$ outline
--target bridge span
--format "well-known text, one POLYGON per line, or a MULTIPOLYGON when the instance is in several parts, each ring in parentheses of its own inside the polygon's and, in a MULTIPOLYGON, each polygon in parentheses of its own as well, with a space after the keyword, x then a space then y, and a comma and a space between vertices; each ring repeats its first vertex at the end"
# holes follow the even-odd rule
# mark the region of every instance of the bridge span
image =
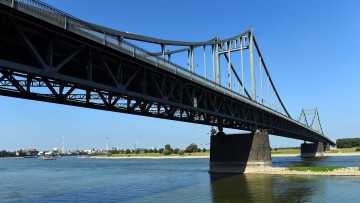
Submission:
POLYGON ((257 43, 252 28, 232 38, 224 39, 215 38, 202 42, 188 42, 159 39, 120 31, 83 21, 37 0, 0 0, 0 95, 82 107, 202 124, 219 127, 220 132, 224 128, 229 128, 269 134, 317 143, 335 145, 335 143, 323 134, 317 110, 310 125, 306 119, 304 110, 298 120, 293 119, 289 114, 278 93, 257 43), (158 52, 150 52, 136 45, 136 41, 160 47, 158 52), (250 77, 245 76, 248 70, 250 77))

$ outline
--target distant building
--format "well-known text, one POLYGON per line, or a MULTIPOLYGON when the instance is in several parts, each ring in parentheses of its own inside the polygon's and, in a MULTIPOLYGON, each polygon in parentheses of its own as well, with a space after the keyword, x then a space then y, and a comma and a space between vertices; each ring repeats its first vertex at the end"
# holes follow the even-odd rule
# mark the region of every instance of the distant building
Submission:
POLYGON ((37 156, 39 152, 40 151, 38 151, 35 149, 29 149, 25 152, 26 154, 26 156, 37 156))
POLYGON ((26 150, 16 150, 15 155, 20 157, 24 157, 31 156, 31 157, 39 155, 37 154, 40 152, 35 149, 28 149, 26 150))
POLYGON ((26 153, 22 150, 16 150, 15 155, 16 153, 16 156, 22 157, 26 155, 26 153))

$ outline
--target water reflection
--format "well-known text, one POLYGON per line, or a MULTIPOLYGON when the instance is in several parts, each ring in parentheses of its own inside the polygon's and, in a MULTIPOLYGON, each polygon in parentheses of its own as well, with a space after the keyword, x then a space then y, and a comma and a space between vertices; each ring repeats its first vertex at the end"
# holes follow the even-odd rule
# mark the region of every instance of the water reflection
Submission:
POLYGON ((225 202, 306 202, 312 200, 315 193, 317 194, 321 193, 321 187, 314 186, 320 182, 311 180, 315 177, 307 176, 282 176, 262 175, 248 174, 234 175, 214 174, 210 174, 211 182, 211 188, 212 202, 216 203, 225 202))

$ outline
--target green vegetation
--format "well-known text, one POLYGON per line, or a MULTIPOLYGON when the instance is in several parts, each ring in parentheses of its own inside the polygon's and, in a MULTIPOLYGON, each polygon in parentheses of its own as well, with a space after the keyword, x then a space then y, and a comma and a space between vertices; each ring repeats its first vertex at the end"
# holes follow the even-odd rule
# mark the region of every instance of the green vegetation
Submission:
MULTIPOLYGON (((299 154, 301 153, 301 149, 299 148, 274 148, 276 149, 272 149, 271 154, 299 154)), ((332 153, 353 153, 360 152, 360 148, 358 147, 353 147, 351 148, 339 148, 333 149, 329 152, 332 153)))
POLYGON ((336 144, 338 148, 345 148, 360 147, 360 138, 345 138, 341 139, 337 139, 336 141, 336 144))
MULTIPOLYGON (((196 144, 193 143, 186 147, 186 150, 180 150, 179 148, 175 148, 175 149, 171 148, 170 144, 166 144, 164 148, 160 148, 158 151, 155 147, 155 149, 138 149, 134 150, 126 149, 127 150, 114 148, 110 150, 109 150, 105 156, 112 157, 150 157, 171 156, 209 156, 210 154, 206 148, 202 149, 198 148, 196 144)), ((98 157, 104 157, 102 156, 94 155, 98 157)))
POLYGON ((300 148, 284 148, 278 149, 276 148, 272 150, 271 153, 272 154, 300 154, 300 148))
POLYGON ((330 153, 351 153, 358 152, 357 149, 359 148, 354 147, 352 148, 337 148, 330 151, 330 153))
POLYGON ((0 152, 0 157, 15 157, 16 153, 15 155, 15 152, 8 152, 4 150, 3 150, 1 151, 0 152))
POLYGON ((209 157, 210 155, 210 151, 204 152, 186 153, 182 150, 181 151, 180 149, 178 154, 174 154, 166 155, 158 153, 141 153, 137 154, 133 153, 129 154, 120 154, 102 155, 93 155, 96 157, 173 157, 186 156, 184 157, 198 156, 209 157))
POLYGON ((197 152, 198 150, 197 145, 195 143, 191 143, 187 148, 186 146, 185 152, 188 153, 197 152))
POLYGON ((319 166, 315 167, 289 167, 287 168, 291 171, 304 171, 321 172, 328 172, 333 171, 337 169, 343 168, 344 167, 328 166, 329 167, 322 166, 319 166))

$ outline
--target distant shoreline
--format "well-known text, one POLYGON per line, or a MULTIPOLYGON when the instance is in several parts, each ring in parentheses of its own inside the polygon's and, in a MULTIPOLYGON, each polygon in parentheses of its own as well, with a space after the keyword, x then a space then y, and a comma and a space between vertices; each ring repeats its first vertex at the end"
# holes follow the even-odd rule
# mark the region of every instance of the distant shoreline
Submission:
MULTIPOLYGON (((135 156, 129 155, 131 156, 99 156, 79 157, 76 158, 85 158, 104 159, 191 159, 210 158, 210 156, 208 155, 200 155, 202 156, 195 155, 175 156, 135 156)), ((347 156, 360 156, 360 152, 355 152, 343 153, 339 152, 341 153, 326 153, 325 152, 324 157, 328 157, 347 156)), ((271 157, 300 157, 300 154, 272 154, 271 157)), ((21 159, 25 157, 23 157, 0 157, 0 159, 21 159)))
POLYGON ((120 156, 116 157, 106 156, 91 156, 87 158, 105 159, 187 159, 191 158, 195 159, 204 158, 211 158, 208 156, 120 156))
MULTIPOLYGON (((211 158, 208 156, 133 156, 129 155, 131 156, 113 156, 115 157, 109 156, 91 156, 88 158, 107 159, 185 159, 192 158, 196 159, 201 158, 211 158)), ((360 156, 360 153, 326 153, 325 152, 324 157, 343 156, 360 156)), ((273 154, 270 156, 275 157, 298 157, 301 155, 299 154, 273 154)))

